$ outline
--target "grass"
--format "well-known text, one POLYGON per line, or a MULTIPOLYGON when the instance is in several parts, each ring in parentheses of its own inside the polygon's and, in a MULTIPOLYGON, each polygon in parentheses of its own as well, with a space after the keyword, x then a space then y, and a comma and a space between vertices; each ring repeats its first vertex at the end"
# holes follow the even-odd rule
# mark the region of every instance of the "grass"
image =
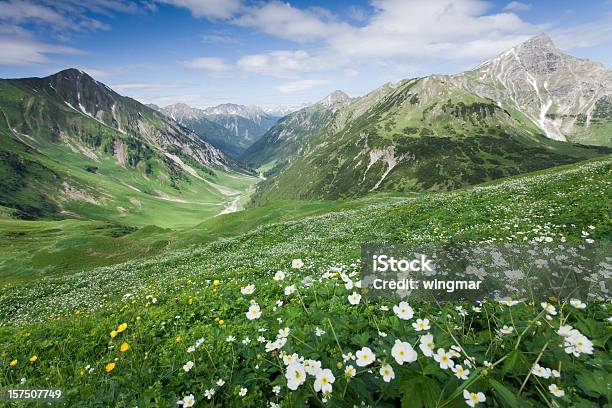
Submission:
POLYGON ((389 406, 466 407, 462 391, 483 392, 488 406, 533 407, 570 406, 585 407, 604 406, 612 402, 612 396, 599 379, 609 378, 610 368, 608 305, 590 301, 582 310, 561 301, 552 301, 558 312, 549 319, 539 304, 522 303, 512 308, 489 301, 478 312, 468 304, 412 304, 414 316, 406 322, 392 312, 393 302, 362 299, 354 306, 346 300, 353 290, 344 286, 359 279, 359 245, 364 242, 441 243, 456 241, 494 242, 531 242, 547 238, 556 243, 609 243, 612 236, 609 205, 612 162, 608 159, 568 166, 449 193, 424 193, 395 199, 388 196, 334 203, 279 203, 277 210, 257 208, 208 220, 189 231, 178 232, 203 243, 154 258, 70 274, 4 285, 0 298, 0 387, 17 386, 24 379, 26 387, 63 388, 66 404, 86 406, 174 406, 187 395, 193 395, 198 406, 270 406, 270 402, 288 406, 389 406), (335 376, 330 396, 316 391, 313 375, 294 390, 288 389, 286 359, 293 354, 319 362, 335 376), (464 380, 442 367, 419 347, 423 333, 411 327, 416 318, 428 318, 436 348, 462 347, 454 361, 470 371, 464 380), (567 354, 558 331, 563 324, 572 326, 593 345, 592 353, 567 354), (396 339, 409 343, 417 353, 417 360, 399 365, 390 352, 396 339), (365 368, 342 356, 369 346, 379 359, 365 368), (282 350, 265 351, 266 344, 277 341, 278 329, 290 328, 282 350), (535 363, 560 372, 560 377, 543 378, 529 372, 535 363), (254 300, 263 314, 252 321, 244 316, 254 300), (388 362, 396 377, 387 383, 378 372, 388 362), (292 258, 305 261, 303 269, 290 269, 292 258), (554 383, 566 393, 557 397, 548 390, 554 383), (356 377, 343 376, 348 364, 357 369, 356 377), (256 286, 253 295, 242 295, 240 287, 256 286), (498 331, 505 325, 515 328, 504 336, 498 331), (272 280, 277 271, 285 272, 285 280, 272 280), (128 327, 112 338, 124 322, 128 327), (190 361, 195 365, 189 370, 182 368, 190 361), (130 345, 126 351, 119 351, 123 343, 130 345))

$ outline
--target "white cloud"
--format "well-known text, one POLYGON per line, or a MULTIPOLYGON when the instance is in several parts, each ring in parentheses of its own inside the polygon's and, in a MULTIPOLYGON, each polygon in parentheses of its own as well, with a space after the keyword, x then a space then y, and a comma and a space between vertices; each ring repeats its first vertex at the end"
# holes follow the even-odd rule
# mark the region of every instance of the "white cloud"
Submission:
POLYGON ((241 57, 237 62, 238 67, 246 72, 254 73, 279 77, 293 77, 300 72, 316 68, 318 61, 305 51, 300 50, 294 51, 276 51, 265 54, 254 54, 241 57))
POLYGON ((512 1, 506 5, 504 9, 504 10, 513 11, 526 11, 530 9, 532 5, 518 1, 512 1))
POLYGON ((612 41, 612 15, 607 19, 575 26, 555 29, 550 31, 550 36, 559 48, 568 50, 570 49, 592 47, 612 41))
POLYGON ((158 0, 159 2, 189 9, 191 13, 194 17, 204 17, 212 19, 226 19, 232 17, 235 13, 239 11, 242 6, 242 0, 158 0))
POLYGON ((204 70, 213 73, 221 73, 230 71, 234 68, 225 62, 222 58, 210 57, 200 57, 187 61, 183 61, 182 65, 188 68, 204 70))
POLYGON ((82 51, 71 47, 49 44, 38 41, 32 38, 28 32, 16 26, 9 26, 0 24, 0 65, 28 65, 40 63, 49 63, 48 54, 63 54, 74 55, 83 54, 82 51))
POLYGON ((272 35, 298 42, 306 42, 316 40, 325 39, 349 27, 347 24, 338 22, 333 19, 331 14, 320 8, 308 9, 300 9, 292 6, 288 3, 283 3, 278 1, 274 1, 258 7, 251 7, 247 9, 245 13, 233 20, 236 25, 247 27, 253 27, 272 35))
POLYGON ((279 92, 284 93, 292 93, 304 91, 312 88, 317 86, 329 84, 330 82, 329 80, 315 79, 307 79, 303 80, 300 80, 288 82, 275 87, 279 92))

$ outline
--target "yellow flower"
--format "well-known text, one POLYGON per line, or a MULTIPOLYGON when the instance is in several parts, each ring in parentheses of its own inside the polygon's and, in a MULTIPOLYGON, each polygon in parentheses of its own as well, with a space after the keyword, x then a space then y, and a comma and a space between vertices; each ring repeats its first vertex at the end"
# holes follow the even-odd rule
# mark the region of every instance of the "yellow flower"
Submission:
POLYGON ((15 366, 18 362, 18 360, 17 359, 13 359, 9 364, 11 366, 15 366))
POLYGON ((219 321, 219 317, 215 317, 214 321, 215 319, 215 322, 217 322, 219 321))
POLYGON ((213 282, 214 287, 215 286, 219 286, 221 284, 219 280, 217 279, 216 278, 213 282))
POLYGON ((188 303, 190 306, 193 302, 194 301, 190 298, 188 301, 188 303))
POLYGON ((110 372, 115 368, 116 364, 113 362, 109 363, 105 366, 105 368, 106 372, 110 372))
POLYGON ((142 320, 141 319, 141 316, 137 316, 136 319, 138 321, 142 320))
POLYGON ((219 319, 218 323, 219 325, 223 325, 224 324, 224 320, 223 319, 219 319))
POLYGON ((37 361, 38 357, 37 355, 32 355, 29 360, 30 362, 34 362, 37 361))
POLYGON ((77 309, 75 312, 76 315, 79 315, 80 314, 80 310, 77 309))
POLYGON ((118 333, 116 333, 118 332, 114 330, 110 332, 110 334, 111 338, 112 338, 116 337, 118 333))
POLYGON ((126 330, 128 325, 126 324, 128 323, 123 323, 119 325, 117 329, 117 332, 120 333, 126 330))
POLYGON ((121 352, 126 352, 130 347, 128 343, 126 342, 125 342, 121 344, 120 349, 121 352))
POLYGON ((177 343, 181 341, 181 336, 177 336, 175 340, 177 343))

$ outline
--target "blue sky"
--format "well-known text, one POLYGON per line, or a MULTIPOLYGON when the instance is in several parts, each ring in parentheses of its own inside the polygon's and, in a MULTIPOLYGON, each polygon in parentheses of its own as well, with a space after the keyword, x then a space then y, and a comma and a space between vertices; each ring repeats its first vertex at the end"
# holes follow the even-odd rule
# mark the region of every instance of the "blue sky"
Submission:
POLYGON ((180 102, 201 108, 227 102, 267 106, 296 106, 315 101, 338 88, 353 96, 362 95, 387 82, 435 73, 454 73, 467 69, 541 32, 547 32, 559 47, 576 56, 596 60, 610 67, 612 63, 612 0, 575 1, 391 0, 294 1, 290 2, 249 0, 0 0, 0 78, 45 76, 67 67, 81 68, 119 92, 147 103, 163 105, 180 102))

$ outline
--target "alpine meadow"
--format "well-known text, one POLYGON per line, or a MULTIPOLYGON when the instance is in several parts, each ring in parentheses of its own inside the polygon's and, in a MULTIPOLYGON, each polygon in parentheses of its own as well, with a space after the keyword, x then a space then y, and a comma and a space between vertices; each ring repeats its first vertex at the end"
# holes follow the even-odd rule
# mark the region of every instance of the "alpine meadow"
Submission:
POLYGON ((612 82, 609 2, 533 2, 465 0, 219 1, 137 0, 0 0, 0 81, 0 406, 339 408, 569 407, 578 408, 612 407, 612 82))

